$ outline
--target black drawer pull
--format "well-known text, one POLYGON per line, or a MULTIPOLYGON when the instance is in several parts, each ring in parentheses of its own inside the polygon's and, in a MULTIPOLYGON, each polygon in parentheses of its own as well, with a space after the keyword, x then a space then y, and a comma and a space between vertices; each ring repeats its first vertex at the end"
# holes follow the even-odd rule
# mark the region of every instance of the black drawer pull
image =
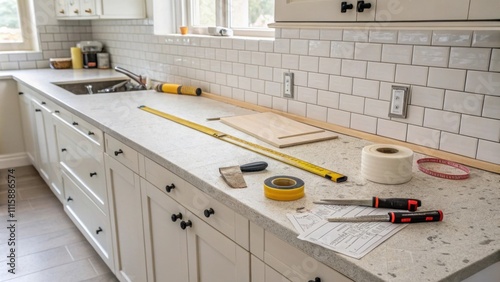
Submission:
POLYGON ((342 2, 341 5, 341 13, 346 13, 348 9, 353 9, 353 4, 349 4, 346 2, 342 2))
POLYGON ((67 202, 73 201, 74 200, 70 197, 68 197, 67 200, 67 202))
POLYGON ((66 148, 62 148, 61 151, 62 152, 66 152, 68 150, 66 148))
POLYGON ((58 110, 53 111, 57 114, 60 114, 60 111, 58 110))
POLYGON ((321 282, 321 279, 318 277, 317 276, 314 280, 310 280, 307 282, 321 282))
POLYGON ((23 95, 25 93, 23 92, 18 92, 19 95, 23 95))
POLYGON ((208 208, 210 209, 205 209, 204 212, 204 216, 208 218, 216 212, 212 209, 214 208, 208 208))
POLYGON ((171 185, 167 185, 165 189, 166 189, 167 193, 170 193, 172 189, 175 189, 176 188, 175 184, 172 183, 171 185))
POLYGON ((114 151, 114 155, 117 156, 124 153, 123 152, 120 148, 118 151, 114 151))
POLYGON ((42 105, 46 105, 46 102, 42 101, 41 103, 42 105))
POLYGON ((94 132, 90 131, 88 133, 89 137, 91 135, 95 135, 94 132))
POLYGON ((360 12, 364 12, 365 9, 370 9, 371 7, 371 3, 365 3, 365 1, 358 1, 357 4, 357 11, 360 12))
POLYGON ((79 124, 76 122, 71 123, 75 126, 77 126, 79 124))
POLYGON ((182 213, 177 213, 179 214, 172 214, 171 219, 174 223, 175 222, 179 219, 182 219, 182 213))
POLYGON ((181 229, 185 230, 188 227, 192 227, 192 223, 189 219, 186 223, 186 221, 183 221, 180 223, 181 229))
POLYGON ((92 172, 91 174, 90 172, 90 177, 97 176, 97 173, 96 172, 92 172))
POLYGON ((41 109, 35 109, 35 112, 41 112, 41 109))
POLYGON ((100 227, 96 230, 96 234, 98 234, 104 230, 100 227))

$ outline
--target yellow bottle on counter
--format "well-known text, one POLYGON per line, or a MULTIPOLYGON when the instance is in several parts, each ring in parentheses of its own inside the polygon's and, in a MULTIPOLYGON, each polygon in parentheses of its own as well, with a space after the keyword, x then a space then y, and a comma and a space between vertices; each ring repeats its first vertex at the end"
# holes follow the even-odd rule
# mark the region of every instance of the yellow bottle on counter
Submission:
POLYGON ((83 67, 83 58, 82 53, 80 48, 76 47, 72 47, 71 50, 71 56, 73 69, 82 69, 83 67))

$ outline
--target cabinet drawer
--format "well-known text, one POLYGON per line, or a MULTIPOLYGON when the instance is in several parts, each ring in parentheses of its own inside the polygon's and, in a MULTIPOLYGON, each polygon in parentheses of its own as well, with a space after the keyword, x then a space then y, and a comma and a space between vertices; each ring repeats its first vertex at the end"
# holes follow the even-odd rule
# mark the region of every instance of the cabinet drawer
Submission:
POLYGON ((67 174, 63 170, 63 179, 65 186, 65 191, 66 197, 64 204, 64 208, 68 215, 86 238, 112 270, 113 268, 112 262, 111 241, 111 231, 109 219, 78 186, 74 180, 67 174))
POLYGON ((79 147, 74 143, 63 133, 58 133, 58 140, 60 160, 61 167, 74 176, 75 179, 79 184, 82 189, 99 207, 106 215, 108 213, 107 198, 105 174, 104 167, 102 161, 102 156, 100 162, 90 155, 86 153, 83 149, 79 147))
POLYGON ((107 154, 118 161, 123 164, 136 173, 139 174, 139 167, 138 152, 126 145, 114 138, 106 134, 105 139, 105 150, 107 154))
POLYGON ((207 195, 189 183, 173 173, 146 157, 145 163, 146 179, 154 185, 177 201, 207 223, 215 228, 222 233, 234 240, 236 235, 235 228, 248 228, 248 225, 243 224, 239 224, 237 216, 233 210, 207 195))
POLYGON ((66 136, 70 140, 77 145, 80 151, 84 152, 93 157, 99 163, 103 164, 103 147, 98 143, 94 140, 85 134, 78 130, 71 124, 56 116, 53 120, 55 125, 58 137, 62 134, 66 136))
POLYGON ((303 281, 315 280, 316 277, 320 278, 322 282, 343 282, 352 281, 338 272, 318 261, 266 231, 265 233, 264 254, 264 262, 268 265, 273 268, 284 276, 292 281, 303 281))
POLYGON ((104 135, 102 131, 96 127, 76 116, 73 116, 73 121, 72 125, 82 134, 87 137, 91 140, 95 142, 98 146, 102 147, 104 138, 104 135))

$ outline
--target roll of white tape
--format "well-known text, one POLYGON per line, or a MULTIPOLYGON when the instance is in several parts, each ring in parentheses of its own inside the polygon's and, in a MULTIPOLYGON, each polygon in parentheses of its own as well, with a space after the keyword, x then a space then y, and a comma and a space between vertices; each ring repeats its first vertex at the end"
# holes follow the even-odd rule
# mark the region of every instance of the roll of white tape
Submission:
POLYGON ((375 144, 373 145, 365 146, 362 151, 361 166, 361 175, 365 178, 371 181, 383 184, 401 184, 410 181, 412 177, 413 151, 405 147, 395 145, 379 144, 375 144))

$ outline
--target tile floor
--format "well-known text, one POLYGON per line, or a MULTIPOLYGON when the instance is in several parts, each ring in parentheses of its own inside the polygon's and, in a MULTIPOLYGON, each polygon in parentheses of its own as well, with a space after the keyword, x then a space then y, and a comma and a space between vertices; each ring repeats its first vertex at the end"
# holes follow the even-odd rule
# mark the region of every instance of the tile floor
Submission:
POLYGON ((15 209, 16 227, 16 274, 8 273, 7 257, 10 253, 8 243, 10 232, 7 228, 8 224, 8 187, 7 183, 8 175, 7 170, 0 170, 0 281, 19 282, 58 282, 96 281, 103 282, 118 281, 110 270, 97 254, 65 213, 61 204, 33 167, 29 166, 15 169, 16 188, 17 192, 15 209))

